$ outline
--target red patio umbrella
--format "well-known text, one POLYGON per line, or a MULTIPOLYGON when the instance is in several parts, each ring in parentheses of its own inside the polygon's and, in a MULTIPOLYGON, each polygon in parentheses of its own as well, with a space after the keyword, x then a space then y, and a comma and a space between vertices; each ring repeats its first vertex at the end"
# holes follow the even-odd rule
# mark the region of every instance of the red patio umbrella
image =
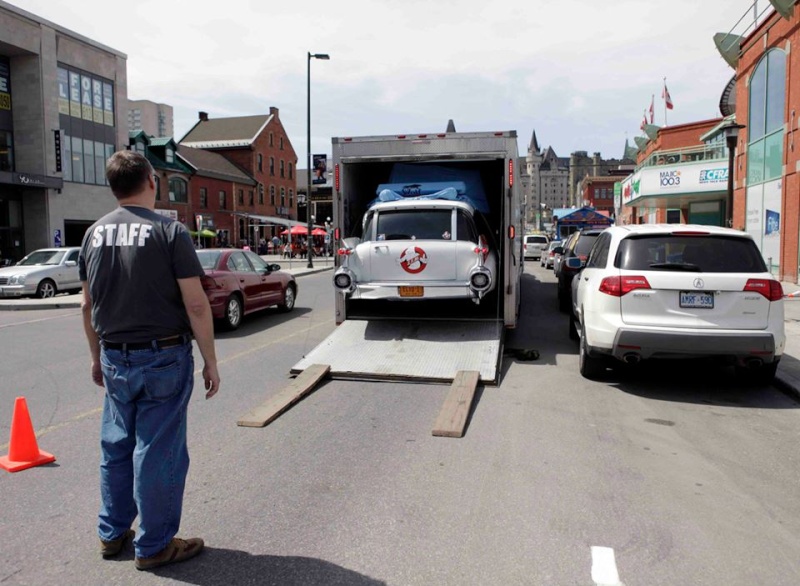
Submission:
POLYGON ((327 234, 326 230, 322 229, 324 228, 315 227, 312 231, 312 235, 317 236, 323 236, 327 234))
POLYGON ((285 230, 280 233, 281 235, 285 235, 289 234, 294 235, 307 235, 307 227, 300 225, 293 225, 290 230, 285 230))

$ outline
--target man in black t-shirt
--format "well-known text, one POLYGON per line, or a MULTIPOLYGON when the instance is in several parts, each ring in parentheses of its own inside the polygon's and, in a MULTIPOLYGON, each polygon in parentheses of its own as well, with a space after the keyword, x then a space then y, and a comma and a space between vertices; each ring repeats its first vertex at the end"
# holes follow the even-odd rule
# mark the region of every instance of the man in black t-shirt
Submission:
POLYGON ((145 570, 189 559, 203 550, 203 539, 178 539, 184 489, 189 460, 186 442, 187 410, 194 382, 194 365, 191 340, 193 336, 204 360, 203 374, 207 400, 216 394, 220 383, 214 345, 212 313, 199 279, 204 274, 186 227, 154 212, 156 185, 152 167, 144 156, 132 151, 119 151, 109 159, 105 173, 120 207, 94 223, 85 234, 79 259, 79 269, 83 287, 83 322, 91 353, 91 373, 94 383, 106 389, 101 431, 101 505, 98 530, 103 558, 115 557, 134 533, 130 528, 138 513, 138 532, 134 541, 136 569, 145 570))

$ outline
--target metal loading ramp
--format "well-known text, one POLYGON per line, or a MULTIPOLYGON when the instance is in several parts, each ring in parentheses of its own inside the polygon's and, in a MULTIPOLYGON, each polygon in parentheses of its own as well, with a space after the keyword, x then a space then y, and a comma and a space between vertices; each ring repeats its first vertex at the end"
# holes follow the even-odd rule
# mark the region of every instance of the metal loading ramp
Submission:
POLYGON ((496 384, 502 348, 503 324, 499 321, 463 321, 453 322, 410 320, 347 320, 291 369, 291 374, 297 374, 314 364, 330 365, 330 377, 341 379, 376 380, 391 380, 451 383, 459 371, 470 370, 479 371, 482 384, 496 384))

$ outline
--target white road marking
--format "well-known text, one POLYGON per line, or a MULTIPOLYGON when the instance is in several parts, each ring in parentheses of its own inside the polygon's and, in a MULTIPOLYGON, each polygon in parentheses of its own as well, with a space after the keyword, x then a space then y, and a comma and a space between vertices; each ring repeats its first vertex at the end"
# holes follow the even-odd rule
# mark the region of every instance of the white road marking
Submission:
MULTIPOLYGON (((61 319, 67 317, 71 317, 78 314, 80 312, 73 312, 66 314, 61 314, 44 318, 35 319, 26 321, 6 324, 0 325, 0 329, 2 329, 35 323, 57 319, 61 319)), ((69 309, 68 307, 63 309, 69 309)))
POLYGON ((594 583, 598 586, 622 586, 616 565, 614 550, 608 547, 591 546, 592 562, 591 575, 594 583))

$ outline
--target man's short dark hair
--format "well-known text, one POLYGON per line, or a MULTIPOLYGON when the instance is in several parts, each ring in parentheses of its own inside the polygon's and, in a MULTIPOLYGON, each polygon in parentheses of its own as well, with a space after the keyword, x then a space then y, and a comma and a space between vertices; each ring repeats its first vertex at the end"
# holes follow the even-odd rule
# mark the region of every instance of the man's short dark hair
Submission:
POLYGON ((113 193, 118 200, 127 198, 136 195, 145 188, 148 178, 153 172, 153 168, 143 155, 134 151, 123 150, 115 153, 110 157, 106 165, 106 176, 113 193))

